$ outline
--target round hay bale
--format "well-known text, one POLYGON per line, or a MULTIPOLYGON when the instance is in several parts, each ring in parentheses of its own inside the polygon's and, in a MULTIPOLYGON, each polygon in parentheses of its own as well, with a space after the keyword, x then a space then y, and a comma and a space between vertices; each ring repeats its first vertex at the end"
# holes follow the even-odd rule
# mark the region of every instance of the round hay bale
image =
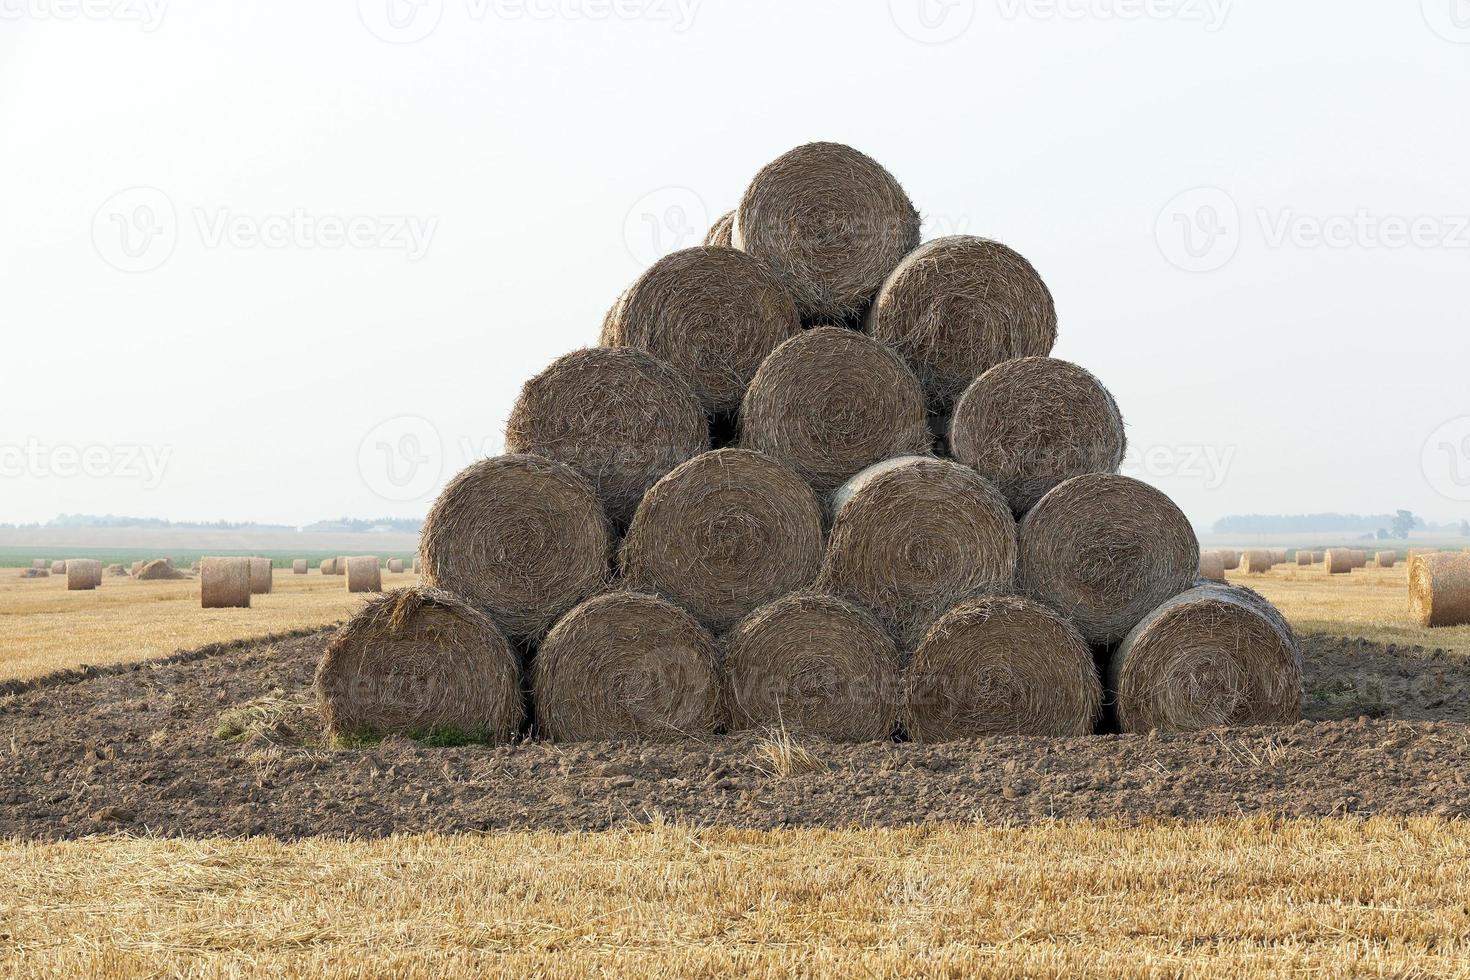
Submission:
POLYGON ((399 574, 403 573, 405 569, 404 561, 402 559, 394 558, 387 561, 387 569, 390 573, 399 574))
POLYGON ((464 470, 449 483, 429 512, 420 535, 425 585, 456 593, 486 610, 513 639, 539 636, 573 606, 603 586, 608 577, 611 542, 607 518, 590 484, 570 467, 533 455, 506 455, 482 461, 464 470))
POLYGON ((253 557, 249 559, 250 565, 250 584, 252 595, 271 594, 273 586, 273 561, 268 558, 253 557))
POLYGON ((1202 579, 1219 582, 1225 582, 1225 571, 1223 558, 1219 552, 1211 551, 1209 552, 1201 552, 1198 577, 1202 579))
POLYGON ((580 604, 552 629, 538 649, 531 668, 537 728, 543 736, 559 742, 616 739, 665 739, 686 736, 707 736, 716 732, 725 721, 715 639, 690 614, 652 595, 613 591, 580 604))
POLYGON ((732 243, 768 267, 808 321, 840 322, 864 312, 888 275, 920 242, 920 216, 895 178, 873 159, 847 146, 834 143, 811 143, 789 151, 760 170, 746 189, 733 217, 732 243))
POLYGON ((348 559, 346 573, 346 588, 348 593, 382 592, 381 571, 377 556, 356 556, 348 559))
POLYGON ((104 575, 112 577, 124 577, 128 575, 128 570, 121 563, 114 563, 106 566, 104 570, 104 575))
POLYGON ((129 571, 130 575, 136 578, 142 568, 146 564, 146 560, 135 560, 131 565, 129 571))
POLYGON ((66 574, 66 565, 65 561, 56 561, 52 563, 50 570, 53 575, 62 575, 66 574))
POLYGON ((1344 574, 1350 573, 1355 566, 1352 554, 1348 549, 1328 549, 1325 553, 1324 558, 1325 570, 1329 575, 1344 574))
POLYGON ((740 445, 763 453, 791 467, 821 494, 829 493, 867 466, 894 457, 928 452, 932 444, 923 392, 907 366, 887 348, 861 333, 837 327, 818 327, 786 341, 765 360, 747 390, 740 414, 740 445))
POLYGON ((951 236, 930 241, 905 258, 884 283, 866 323, 868 332, 892 348, 911 365, 937 408, 952 405, 978 377, 999 364, 1016 358, 1049 356, 1057 336, 1057 316, 1052 296, 1039 274, 1024 257, 1000 243, 970 236, 951 236))
POLYGON ((709 230, 703 244, 707 246, 733 247, 732 238, 734 216, 735 212, 731 211, 720 216, 714 223, 709 230))
POLYGON ((1189 521, 1167 495, 1133 478, 1104 473, 1073 477, 1048 493, 1028 514, 1021 526, 1019 576, 1023 591, 1070 617, 1089 643, 1111 644, 1121 639, 1152 609, 1193 586, 1199 566, 1199 545, 1189 521))
POLYGON ((334 574, 341 576, 345 575, 347 566, 348 556, 338 556, 334 562, 334 574))
POLYGON ((100 561, 89 559, 72 559, 66 561, 67 589, 71 591, 96 589, 102 583, 102 565, 100 561))
POLYGON ((525 718, 519 656, 492 619, 458 596, 428 588, 410 588, 371 599, 330 641, 315 676, 315 688, 326 727, 332 735, 426 735, 448 732, 489 742, 506 742, 519 733, 525 718))
POLYGON ((732 727, 738 729, 778 728, 845 743, 888 739, 898 726, 900 656, 892 639, 874 616, 856 605, 835 597, 812 592, 787 596, 752 612, 726 637, 723 661, 732 727))
POLYGON ((1239 571, 1251 574, 1264 574, 1272 568, 1274 563, 1269 550, 1252 549, 1241 552, 1239 571))
POLYGON ((33 574, 33 577, 40 578, 51 577, 51 572, 49 568, 34 568, 30 570, 33 574))
POLYGON ((1090 649, 1077 629, 1055 612, 1036 602, 1011 595, 970 600, 944 615, 927 632, 907 667, 905 721, 910 736, 921 743, 1001 735, 1066 736, 1092 734, 1101 711, 1102 689, 1090 649))
POLYGON ((336 562, 335 559, 329 558, 320 561, 319 565, 320 573, 325 576, 334 575, 336 562))
POLYGON ((1231 549, 1220 549, 1218 553, 1222 556, 1224 566, 1227 571, 1239 569, 1240 563, 1240 551, 1231 549))
POLYGON ((1314 563, 1313 552, 1298 550, 1296 554, 1296 562, 1299 567, 1305 567, 1310 566, 1314 563))
POLYGON ((621 568, 629 588, 654 593, 673 600, 710 628, 721 632, 761 605, 811 584, 822 555, 822 511, 812 490, 789 468, 761 454, 745 450, 725 449, 705 453, 681 465, 651 488, 633 518, 620 554, 621 568))
POLYGON ((728 248, 699 247, 673 252, 652 265, 623 295, 603 325, 601 344, 606 347, 633 347, 650 353, 684 378, 709 415, 734 412, 762 361, 782 342, 799 333, 802 327, 795 306, 762 264, 748 254, 728 248))
POLYGON ((417 575, 421 573, 421 561, 419 557, 415 556, 412 560, 412 564, 411 569, 413 574, 417 575))
POLYGON ((524 385, 506 427, 506 451, 539 455, 571 466, 595 487, 611 520, 625 526, 646 490, 680 463, 710 448, 709 422, 700 403, 683 378, 675 370, 644 351, 628 348, 596 348, 575 351, 562 357, 524 385))
POLYGON ((31 567, 39 570, 48 568, 48 564, 45 559, 40 558, 32 559, 32 563, 31 567))
POLYGON ((1398 557, 1396 551, 1380 551, 1374 555, 1376 567, 1393 569, 1397 563, 1398 557))
POLYGON ((1409 548, 1407 554, 1407 561, 1411 563, 1417 557, 1421 557, 1439 553, 1439 549, 1433 548, 1409 548))
POLYGON ((251 603, 251 559, 242 557, 206 557, 202 559, 200 580, 202 608, 249 608, 251 603))
POLYGON ((156 559, 145 562, 135 575, 138 580, 145 581, 176 580, 182 579, 187 577, 184 573, 177 570, 165 559, 156 559))
POLYGON ((852 600, 874 612, 906 647, 915 642, 934 619, 961 600, 981 594, 1011 591, 1017 565, 1017 527, 1001 493, 975 471, 954 462, 910 456, 880 463, 855 476, 834 495, 834 523, 819 582, 824 590, 852 600))
POLYGON ((1302 718, 1302 662, 1295 634, 1280 614, 1255 592, 1208 583, 1168 600, 1135 627, 1115 652, 1109 667, 1109 689, 1116 692, 1118 720, 1123 731, 1133 733, 1158 730, 1185 732, 1223 726, 1290 724, 1302 718))
POLYGON ((1122 418, 1114 398, 1092 374, 1072 363, 1048 357, 1027 357, 995 365, 969 385, 955 409, 950 429, 950 444, 954 457, 997 485, 1018 517, 1030 509, 1051 489, 1070 477, 1092 473, 1116 473, 1123 460, 1127 442, 1122 418))
POLYGON ((293 575, 304 575, 308 574, 308 562, 304 559, 295 559, 292 563, 292 571, 293 575))
POLYGON ((1287 551, 1283 549, 1271 549, 1269 552, 1270 560, 1273 566, 1285 563, 1287 559, 1287 551))
POLYGON ((1461 552, 1418 555, 1410 562, 1408 591, 1411 614, 1423 627, 1445 627, 1470 623, 1470 554, 1461 552))

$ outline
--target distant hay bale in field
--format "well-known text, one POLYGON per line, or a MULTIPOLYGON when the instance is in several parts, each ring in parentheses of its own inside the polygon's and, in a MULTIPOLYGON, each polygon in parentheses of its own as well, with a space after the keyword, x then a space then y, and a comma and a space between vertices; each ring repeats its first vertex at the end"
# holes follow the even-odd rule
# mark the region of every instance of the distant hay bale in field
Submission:
POLYGON ((113 563, 105 566, 104 573, 106 576, 117 577, 124 577, 129 574, 127 569, 121 563, 113 563))
POLYGON ((1269 549, 1269 556, 1273 566, 1283 564, 1287 561, 1287 550, 1283 549, 1269 549))
POLYGON ((1070 477, 1092 473, 1116 473, 1127 449, 1124 423, 1115 400, 1095 376, 1073 363, 1039 355, 1007 361, 992 367, 968 386, 956 407, 950 430, 950 444, 954 457, 997 485, 1017 515, 1023 515, 1052 488, 1070 477))
POLYGON ((604 323, 600 343, 605 347, 630 347, 643 350, 668 365, 685 380, 709 415, 719 415, 736 411, 750 381, 766 356, 784 341, 800 332, 801 322, 793 302, 758 259, 730 248, 698 247, 674 252, 657 261, 624 293, 604 323))
POLYGON ((1225 581, 1225 571, 1223 558, 1219 552, 1208 551, 1201 552, 1198 576, 1203 579, 1220 582, 1225 581))
POLYGON ((424 523, 420 538, 424 585, 459 594, 486 611, 514 639, 539 636, 567 611, 605 584, 610 574, 611 534, 606 514, 591 485, 570 467, 531 455, 505 455, 476 463, 458 474, 438 497, 424 523))
POLYGON ((146 564, 146 560, 136 560, 131 563, 129 570, 130 575, 136 578, 142 568, 146 564))
POLYGON ((614 523, 624 527, 647 489, 677 465, 710 448, 709 422, 704 410, 688 383, 676 370, 646 352, 631 348, 590 348, 566 354, 524 385, 506 426, 507 452, 539 455, 573 467, 593 485, 614 523))
POLYGON ((1324 556, 1325 571, 1330 575, 1347 574, 1355 567, 1352 553, 1347 549, 1327 549, 1324 556))
POLYGON ((270 558, 253 557, 249 559, 250 571, 250 585, 252 594, 257 595, 268 594, 272 592, 273 584, 273 562, 270 558))
POLYGON ((197 573, 201 570, 201 562, 197 561, 191 562, 190 569, 188 569, 192 572, 197 573))
POLYGON ((304 559, 294 559, 292 563, 292 571, 293 575, 304 575, 308 574, 308 562, 304 559))
POLYGON ((1408 586, 1411 613, 1419 624, 1428 627, 1445 627, 1470 623, 1470 552, 1418 555, 1410 562, 1408 586))
POLYGON ((1368 560, 1368 554, 1366 550, 1352 550, 1351 553, 1353 565, 1354 568, 1361 568, 1366 567, 1368 560))
POLYGON ((784 728, 794 732, 846 743, 887 739, 897 728, 900 692, 900 657, 893 640, 872 613, 834 596, 799 592, 759 608, 740 622, 726 639, 723 662, 733 729, 784 728))
POLYGON ((40 558, 32 559, 32 563, 31 567, 35 569, 48 569, 48 564, 45 559, 40 558))
POLYGON ((343 577, 346 573, 348 558, 350 556, 339 556, 335 559, 334 566, 334 570, 333 574, 343 577))
POLYGON ((807 322, 838 323, 864 312, 890 272, 920 243, 920 217, 897 180, 875 160, 846 145, 820 141, 795 148, 763 167, 748 185, 735 212, 731 234, 734 247, 749 253, 771 270, 807 322))
POLYGON ((49 577, 49 572, 45 569, 39 569, 33 566, 20 569, 20 578, 31 579, 41 577, 45 574, 49 577))
POLYGON ((981 594, 1010 591, 1014 583, 1018 551, 1016 523, 1000 491, 973 470, 951 461, 909 456, 880 463, 855 476, 834 495, 832 533, 819 580, 822 589, 851 600, 874 612, 905 646, 915 642, 934 619, 961 600, 981 594))
POLYGON ((102 583, 102 565, 100 561, 89 559, 71 559, 66 561, 67 587, 69 591, 88 590, 96 589, 102 583))
POLYGON ((1220 549, 1218 553, 1221 555, 1226 571, 1239 569, 1240 561, 1240 552, 1232 549, 1220 549))
POLYGON ((1016 358, 1049 356, 1057 337, 1057 315, 1051 293, 1034 267, 1023 256, 1000 243, 970 236, 952 236, 932 240, 909 254, 884 282, 866 322, 866 331, 895 350, 915 371, 936 407, 951 406, 975 380, 997 365, 1016 358))
POLYGON ((740 449, 723 449, 702 454, 676 468, 651 488, 633 518, 620 552, 620 563, 627 585, 632 589, 654 593, 676 602, 711 630, 724 630, 761 605, 811 584, 822 555, 822 510, 810 487, 787 467, 762 454, 740 449))
POLYGON ((1394 568, 1398 561, 1398 557, 1396 551, 1381 551, 1376 553, 1375 560, 1377 567, 1384 568, 1394 568))
POLYGON ((732 238, 734 211, 730 211, 720 216, 710 228, 702 244, 708 246, 733 247, 732 238))
POLYGON ((349 593, 374 592, 382 592, 381 571, 377 556, 356 556, 348 559, 346 571, 346 588, 349 593))
POLYGON ((1059 614, 1035 601, 1012 596, 972 599, 944 615, 927 632, 907 667, 905 721, 910 736, 921 743, 1000 735, 1066 736, 1091 734, 1101 711, 1102 692, 1091 650, 1078 630, 1059 614))
POLYGON ((1407 562, 1412 563, 1415 558, 1441 553, 1439 548, 1409 548, 1407 554, 1407 562))
POLYGON ((1074 477, 1051 491, 1031 510, 1021 524, 1019 581, 1023 592, 1068 615, 1089 643, 1109 644, 1118 641, 1155 607, 1192 587, 1199 568, 1199 547, 1191 524, 1171 499, 1153 487, 1127 476, 1094 474, 1074 477))
POLYGON ((540 646, 531 666, 537 729, 545 736, 557 742, 643 738, 661 739, 715 734, 725 717, 715 640, 692 616, 672 604, 651 595, 622 591, 602 594, 576 607, 552 629, 540 646))
POLYGON ((1296 562, 1299 567, 1306 567, 1314 564, 1314 557, 1312 552, 1306 551, 1298 550, 1296 554, 1296 562))
POLYGON ((405 566, 402 559, 394 558, 387 561, 387 570, 391 573, 400 574, 404 572, 405 566))
POLYGON ((1280 613, 1253 591, 1207 583, 1163 603, 1132 630, 1113 655, 1109 669, 1109 689, 1116 692, 1119 724, 1124 732, 1167 731, 1196 731, 1209 728, 1294 723, 1302 717, 1303 679, 1301 657, 1296 636, 1280 613))
POLYGON ((315 676, 315 688, 326 728, 334 735, 423 735, 449 733, 494 742, 507 742, 519 732, 525 719, 518 654, 492 620, 458 595, 427 588, 410 588, 371 599, 330 641, 315 676))
POLYGON ((420 574, 421 570, 421 561, 419 557, 415 556, 412 560, 411 570, 414 575, 420 574))
POLYGON ((924 394, 912 372, 893 352, 864 334, 840 327, 818 327, 787 340, 763 362, 746 392, 740 414, 740 447, 758 451, 791 467, 820 494, 827 494, 868 466, 890 458, 928 452, 932 443, 924 394))
POLYGON ((143 563, 135 576, 138 580, 145 581, 176 580, 183 579, 187 577, 184 573, 176 569, 165 559, 154 559, 143 563))
POLYGON ((320 574, 327 576, 335 574, 335 559, 329 558, 320 560, 319 566, 320 574))
POLYGON ((52 575, 62 575, 66 574, 66 561, 54 561, 51 565, 50 570, 52 575))
POLYGON ((250 559, 242 557, 206 557, 202 559, 200 580, 202 608, 249 608, 251 602, 250 559))
POLYGON ((1246 573, 1255 574, 1263 574, 1269 571, 1275 563, 1272 558, 1270 550, 1252 549, 1241 552, 1239 570, 1246 573))

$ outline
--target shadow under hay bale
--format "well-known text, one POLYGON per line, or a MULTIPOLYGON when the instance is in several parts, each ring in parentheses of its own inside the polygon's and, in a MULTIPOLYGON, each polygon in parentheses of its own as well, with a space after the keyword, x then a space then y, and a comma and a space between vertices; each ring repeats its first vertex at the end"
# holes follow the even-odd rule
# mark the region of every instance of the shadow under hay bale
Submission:
POLYGON ((348 559, 346 573, 346 589, 349 593, 382 592, 382 587, 380 566, 377 556, 356 556, 348 559))
POLYGON ((1028 357, 1001 363, 987 371, 968 387, 956 408, 950 429, 950 443, 955 459, 972 467, 998 487, 1018 517, 1031 509, 1051 488, 1072 477, 1096 472, 1116 473, 1124 458, 1126 439, 1123 420, 1113 397, 1093 375, 1075 364, 1050 357, 1028 357))
POLYGON ((861 312, 877 292, 885 278, 920 241, 920 216, 896 179, 875 160, 842 143, 818 142, 795 148, 763 167, 748 185, 735 212, 731 242, 767 266, 796 303, 803 321, 833 323, 861 312))
POLYGON ((622 296, 604 323, 600 343, 605 347, 630 347, 645 351, 672 368, 689 386, 710 416, 736 411, 761 362, 779 345, 802 330, 795 305, 763 265, 748 254, 728 248, 698 247, 674 252, 655 263, 622 296))
POLYGON ((607 517, 590 484, 570 467, 531 455, 506 455, 476 463, 455 477, 437 499, 424 523, 420 538, 424 584, 458 594, 487 611, 513 640, 539 636, 572 607, 603 586, 608 577, 612 544, 607 517))
POLYGON ((545 737, 560 742, 632 738, 659 739, 712 735, 725 723, 715 639, 692 616, 670 603, 650 595, 628 592, 612 592, 593 598, 574 609, 552 629, 536 652, 531 669, 537 730, 545 737))
POLYGON ((273 587, 273 561, 267 558, 253 557, 249 559, 250 571, 250 586, 252 594, 256 595, 271 594, 273 587))
POLYGON ((1046 495, 1021 523, 1019 580, 1023 591, 1069 616, 1090 644, 1110 644, 1122 639, 1142 618, 1166 600, 1187 590, 1194 583, 1199 567, 1199 547, 1191 524, 1171 499, 1153 487, 1125 476, 1096 474, 1069 479, 1046 495))
POLYGON ((102 582, 102 565, 100 561, 88 559, 71 559, 66 561, 67 590, 72 591, 86 591, 96 589, 102 582))
POLYGON ((167 559, 154 559, 144 563, 134 576, 141 581, 180 580, 188 577, 185 573, 174 568, 167 559))
POLYGON ((806 592, 785 597, 758 609, 739 623, 725 640, 723 663, 732 729, 777 729, 844 742, 860 742, 888 738, 897 728, 900 694, 899 653, 891 637, 874 616, 854 604, 832 596, 806 592))
POLYGON ((417 735, 449 734, 478 741, 507 742, 519 732, 525 717, 518 654, 495 623, 460 597, 435 589, 413 588, 393 592, 369 601, 330 641, 315 676, 315 687, 327 731, 336 736, 417 735))
POLYGON ((873 611, 905 647, 914 643, 935 617, 965 598, 985 593, 1006 592, 1012 588, 1017 564, 1017 527, 1000 492, 971 469, 954 462, 910 456, 877 464, 854 477, 833 497, 834 524, 819 581, 820 587, 873 611))
POLYGON ((1470 554, 1460 553, 1419 554, 1409 563, 1408 580, 1409 603, 1411 615, 1420 625, 1428 627, 1443 627, 1470 624, 1470 554))
POLYGON ((732 247, 732 236, 734 216, 734 210, 720 216, 710 228, 703 242, 706 246, 732 247))
POLYGON ((1109 689, 1116 694, 1118 720, 1123 731, 1135 733, 1152 730, 1195 731, 1214 727, 1294 723, 1302 718, 1302 664, 1297 639, 1287 622, 1266 600, 1250 590, 1213 584, 1203 584, 1164 603, 1137 625, 1115 652, 1109 669, 1109 689))
POLYGON ((646 490, 679 464, 710 448, 709 420, 692 389, 676 370, 644 351, 631 348, 594 348, 575 351, 562 357, 524 385, 506 427, 507 452, 539 455, 571 466, 593 485, 614 524, 625 527, 646 490))
POLYGON ((954 404, 977 377, 1008 359, 1049 356, 1056 339, 1057 317, 1053 299, 1041 276, 1022 255, 997 242, 969 236, 951 236, 930 241, 909 254, 884 282, 866 322, 867 331, 901 355, 918 376, 937 411, 954 404))
POLYGON ((932 443, 924 395, 917 380, 901 360, 881 344, 860 333, 836 327, 817 327, 785 342, 764 361, 747 390, 740 414, 740 445, 787 464, 824 496, 866 467, 894 457, 928 452, 932 443))
POLYGON ((822 510, 810 487, 787 467, 759 453, 735 449, 708 452, 681 465, 651 488, 635 515, 621 549, 620 564, 629 588, 654 593, 675 601, 711 630, 725 630, 759 606, 812 583, 822 555, 822 510))
POLYGON ((251 559, 242 557, 204 557, 201 562, 200 584, 202 608, 249 608, 251 603, 251 559))
POLYGON ((1009 596, 970 600, 944 615, 928 630, 906 670, 905 725, 911 737, 924 743, 1000 735, 1066 736, 1091 734, 1101 711, 1102 691, 1091 650, 1078 631, 1057 613, 1032 600, 1009 596))

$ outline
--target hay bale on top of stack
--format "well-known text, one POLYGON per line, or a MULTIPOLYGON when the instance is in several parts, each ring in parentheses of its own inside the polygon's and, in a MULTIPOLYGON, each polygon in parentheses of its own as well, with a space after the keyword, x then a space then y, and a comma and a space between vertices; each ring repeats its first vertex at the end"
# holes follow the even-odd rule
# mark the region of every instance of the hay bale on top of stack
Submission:
MULTIPOLYGON (((447 671, 506 661, 501 635, 516 647, 536 732, 551 739, 660 738, 774 726, 846 741, 888 737, 897 727, 924 741, 998 734, 1088 734, 1111 699, 1131 730, 1290 719, 1300 710, 1300 672, 1290 628, 1259 596, 1219 584, 1191 588, 1242 562, 1234 552, 1201 554, 1190 524, 1162 492, 1118 474, 1126 445, 1121 412, 1106 387, 1083 368, 1051 357, 1058 320, 1050 289, 1027 259, 1001 243, 961 235, 919 245, 919 215, 896 179, 872 159, 842 144, 815 143, 792 150, 761 170, 701 246, 666 255, 625 290, 604 319, 600 347, 567 354, 524 385, 506 432, 509 455, 477 463, 451 481, 425 520, 418 568, 441 606, 485 615, 499 633, 466 628, 447 671), (1096 657, 1109 672, 1113 697, 1105 697, 1096 657), (1194 671, 1178 669, 1181 648, 1198 662, 1194 671)), ((362 733, 406 732, 486 716, 483 709, 447 714, 343 702, 344 692, 384 690, 398 664, 452 699, 467 683, 436 674, 417 640, 360 624, 403 602, 392 593, 343 630, 321 697, 329 722, 362 733), (348 656, 354 627, 371 639, 373 657, 348 656)), ((519 716, 506 709, 481 728, 496 740, 517 735, 519 716)), ((1286 555, 1248 552, 1242 568, 1263 572, 1286 555)))

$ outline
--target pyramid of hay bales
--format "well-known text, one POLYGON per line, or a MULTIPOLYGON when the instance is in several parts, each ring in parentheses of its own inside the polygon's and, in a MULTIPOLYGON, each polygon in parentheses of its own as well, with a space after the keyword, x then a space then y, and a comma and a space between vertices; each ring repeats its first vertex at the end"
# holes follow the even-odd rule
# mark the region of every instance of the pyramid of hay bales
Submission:
POLYGON ((702 245, 665 256, 627 287, 604 318, 598 345, 567 353, 525 384, 507 426, 507 455, 474 464, 454 478, 430 510, 421 539, 423 587, 377 599, 333 639, 316 682, 328 725, 343 734, 463 731, 494 740, 525 734, 560 740, 702 736, 777 726, 830 739, 952 739, 994 734, 1083 735, 1105 728, 1174 730, 1293 721, 1301 714, 1301 662, 1286 620, 1254 592, 1203 580, 1198 542, 1186 518, 1164 493, 1118 473, 1126 449, 1122 411, 1101 381, 1082 367, 1050 357, 1059 324, 1050 291, 1030 261, 997 241, 958 235, 920 244, 920 217, 898 181, 874 160, 842 144, 816 143, 794 149, 762 169, 702 245))

